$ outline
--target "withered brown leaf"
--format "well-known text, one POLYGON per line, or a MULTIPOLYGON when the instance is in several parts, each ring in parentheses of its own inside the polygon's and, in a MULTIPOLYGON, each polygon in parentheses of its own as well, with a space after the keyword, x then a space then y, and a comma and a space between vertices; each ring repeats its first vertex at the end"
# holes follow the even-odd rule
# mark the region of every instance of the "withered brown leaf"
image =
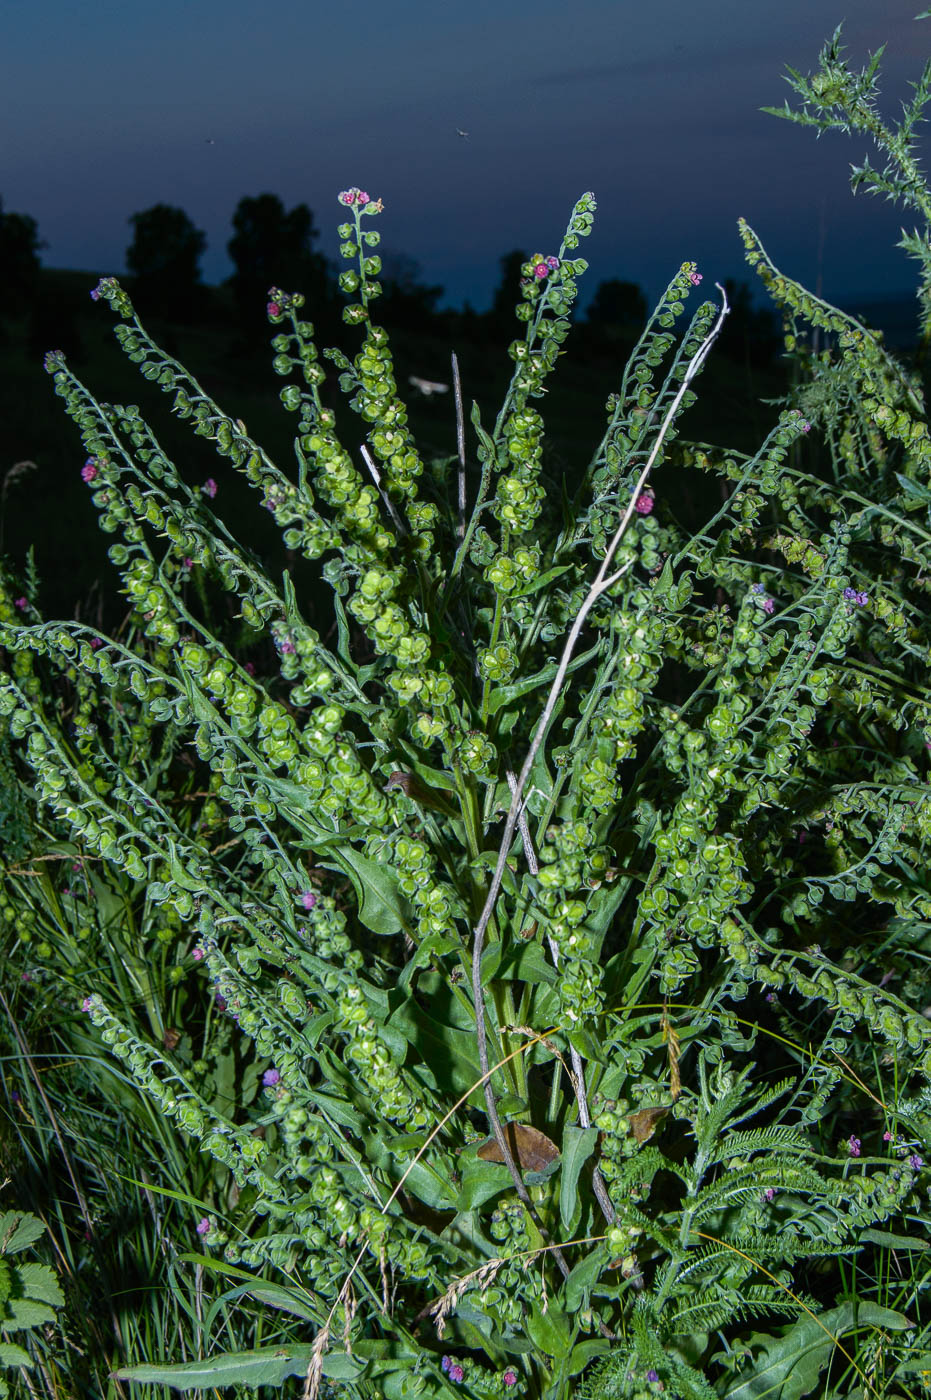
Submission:
POLYGON ((629 1115, 628 1120, 631 1134, 639 1144, 643 1144, 651 1138, 659 1124, 669 1111, 669 1106, 664 1107, 652 1107, 644 1109, 629 1115))
MULTIPOLYGON (((514 1158, 523 1170, 538 1172, 542 1171, 559 1156, 559 1150, 555 1143, 543 1133, 531 1126, 510 1122, 502 1126, 505 1137, 514 1158)), ((477 1156, 483 1160, 504 1164, 504 1157, 497 1142, 492 1136, 478 1148, 477 1156)))

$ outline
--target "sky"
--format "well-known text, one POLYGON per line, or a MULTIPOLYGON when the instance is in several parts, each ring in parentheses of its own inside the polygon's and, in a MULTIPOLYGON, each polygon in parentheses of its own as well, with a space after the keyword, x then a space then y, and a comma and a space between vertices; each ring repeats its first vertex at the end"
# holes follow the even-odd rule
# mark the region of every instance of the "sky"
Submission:
POLYGON ((575 199, 589 189, 599 202, 594 232, 577 254, 589 259, 582 304, 604 277, 637 282, 655 300, 685 259, 695 259, 709 284, 729 276, 748 279, 735 222, 745 216, 780 269, 838 303, 910 292, 918 269, 894 243, 914 216, 877 197, 849 191, 850 163, 879 159, 862 137, 817 133, 760 112, 794 97, 783 77, 787 65, 812 73, 821 47, 841 21, 848 62, 858 70, 884 42, 880 111, 895 119, 931 52, 931 20, 915 21, 922 0, 533 0, 172 0, 85 0, 4 0, 0 10, 0 192, 6 212, 27 213, 38 221, 45 266, 121 274, 134 214, 161 202, 181 207, 209 239, 202 266, 206 282, 219 282, 233 271, 225 249, 239 198, 269 192, 312 209, 326 254, 337 255, 338 191, 354 184, 383 199, 382 251, 403 253, 419 262, 424 282, 443 284, 445 305, 487 308, 499 278, 499 258, 513 248, 548 254, 557 250, 575 199))

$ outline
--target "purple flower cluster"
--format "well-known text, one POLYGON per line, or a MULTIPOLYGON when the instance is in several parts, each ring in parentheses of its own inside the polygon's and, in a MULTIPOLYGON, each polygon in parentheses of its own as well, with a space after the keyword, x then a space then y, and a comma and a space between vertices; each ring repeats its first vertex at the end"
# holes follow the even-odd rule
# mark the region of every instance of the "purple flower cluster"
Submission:
POLYGON ((533 269, 533 274, 538 280, 542 280, 549 276, 550 273, 558 269, 560 264, 559 259, 553 256, 546 257, 538 256, 535 260, 535 265, 533 269))
POLYGON ((462 1366, 454 1362, 451 1357, 444 1355, 441 1362, 442 1370, 448 1375, 450 1380, 455 1383, 461 1383, 464 1377, 464 1371, 462 1366))
POLYGON ((846 587, 843 592, 843 596, 845 600, 859 606, 866 606, 868 602, 868 595, 851 587, 846 587))

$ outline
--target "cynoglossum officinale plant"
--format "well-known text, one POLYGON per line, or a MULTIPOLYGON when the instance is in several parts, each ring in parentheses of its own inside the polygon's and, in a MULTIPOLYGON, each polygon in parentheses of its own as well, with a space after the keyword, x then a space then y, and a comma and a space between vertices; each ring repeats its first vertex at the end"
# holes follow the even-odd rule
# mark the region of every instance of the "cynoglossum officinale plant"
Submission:
POLYGON ((596 202, 583 195, 556 252, 535 254, 522 268, 510 383, 494 421, 458 400, 460 453, 427 474, 397 388, 389 334, 376 323, 380 202, 355 187, 340 193, 345 320, 360 330, 358 354, 318 349, 299 294, 272 288, 267 308, 283 409, 294 415, 295 471, 285 472, 146 331, 114 278, 94 290, 115 311, 122 348, 220 458, 216 480, 186 481, 138 406, 100 403, 55 353, 47 369, 84 438, 86 479, 135 613, 129 639, 25 616, 4 600, 1 706, 42 802, 82 848, 130 872, 142 900, 173 902, 196 936, 214 987, 265 1065, 263 1104, 225 1117, 91 991, 85 1007, 102 1036, 168 1114, 232 1172, 258 1220, 205 1231, 231 1265, 282 1269, 318 1337, 259 1357, 263 1381, 306 1372, 310 1394, 328 1377, 364 1394, 570 1394, 584 1372, 606 1393, 713 1396, 757 1317, 804 1321, 875 1227, 912 1209, 927 1126, 928 1029, 919 977, 884 978, 889 947, 920 943, 931 909, 923 868, 931 818, 928 790, 927 429, 919 384, 860 325, 778 273, 746 224, 747 255, 794 326, 820 325, 831 343, 752 455, 680 436, 727 304, 702 297, 695 263, 678 268, 625 365, 589 464, 554 491, 545 487, 545 393, 566 337, 596 202), (297 557, 316 562, 331 592, 333 628, 321 638, 288 571, 276 581, 217 514, 226 471, 243 475, 297 557), (213 849, 159 797, 153 775, 167 737, 188 747, 237 841, 213 849), (58 673, 89 689, 95 728, 80 749, 50 720, 36 677, 58 673), (109 760, 108 734, 128 693, 143 705, 148 742, 124 772, 109 760), (239 660, 242 642, 201 602, 224 591, 251 637, 272 640, 277 663, 263 676, 239 660), (365 436, 359 449, 321 393, 330 364, 365 436))

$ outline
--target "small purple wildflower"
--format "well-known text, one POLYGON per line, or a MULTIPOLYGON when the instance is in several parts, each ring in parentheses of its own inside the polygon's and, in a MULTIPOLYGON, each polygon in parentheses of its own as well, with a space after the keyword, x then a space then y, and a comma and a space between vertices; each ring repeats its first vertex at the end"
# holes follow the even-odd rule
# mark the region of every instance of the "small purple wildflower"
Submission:
POLYGON ((92 483, 99 474, 97 465, 93 458, 88 458, 81 470, 81 476, 83 481, 88 484, 92 483))
POLYGON ((226 1010, 228 1005, 227 1000, 219 993, 215 993, 215 1004, 218 1010, 222 1012, 226 1010))
POLYGON ((204 1238, 210 1232, 211 1226, 209 1219, 207 1217, 203 1217, 198 1223, 196 1230, 197 1234, 204 1238))
POLYGON ((537 264, 534 268, 534 276, 539 280, 546 278, 550 273, 545 261, 537 264))
POLYGON ((811 424, 806 421, 801 424, 802 432, 808 433, 811 428, 811 424))
POLYGON ((923 1165, 923 1160, 920 1155, 914 1154, 909 1156, 908 1160, 908 1164, 912 1169, 916 1171, 920 1170, 923 1165))
POLYGON ((503 1382, 506 1387, 513 1387, 517 1382, 517 1375, 515 1371, 510 1368, 503 1373, 503 1382))
POLYGON ((21 1096, 17 1090, 12 1090, 10 1095, 11 1101, 14 1105, 19 1104, 21 1100, 21 1096))
POLYGON ((888 1130, 886 1130, 883 1135, 883 1141, 890 1142, 894 1140, 894 1136, 892 1132, 888 1130))
POLYGON ((187 570, 193 569, 193 559, 189 556, 184 556, 182 560, 182 567, 187 570))
POLYGON ((641 493, 636 500, 635 508, 636 512, 642 515, 647 515, 651 513, 654 507, 655 499, 653 493, 648 490, 641 493))
POLYGON ((201 961, 204 957, 204 949, 197 945, 192 952, 192 956, 195 961, 201 961))
POLYGON ((857 606, 866 606, 868 602, 868 595, 851 587, 846 587, 843 592, 843 596, 846 601, 854 603, 857 606))
POLYGON ((552 255, 546 258, 546 264, 550 271, 554 271, 558 269, 560 265, 559 259, 552 255))
POLYGON ((266 1070, 263 1074, 262 1082, 264 1087, 273 1087, 279 1083, 280 1079, 280 1072, 273 1067, 266 1070))
POLYGON ((91 1009, 92 1003, 91 997, 89 996, 83 1000, 82 1005, 82 1011, 85 1013, 89 1013, 91 1009))
POLYGON ((28 606, 28 600, 24 595, 14 600, 14 606, 21 611, 25 611, 28 606))
POLYGON ((304 891, 299 897, 302 907, 307 910, 313 909, 317 902, 317 895, 312 891, 304 891))
POLYGON ((703 275, 694 270, 689 275, 689 279, 693 285, 697 285, 703 280, 703 275))
POLYGON ((101 293, 97 287, 93 288, 89 294, 91 299, 96 302, 99 301, 101 293))
POLYGON ((646 1373, 646 1381, 652 1384, 659 1381, 659 1376, 656 1370, 651 1367, 646 1373))
POLYGON ((848 1149, 849 1155, 853 1158, 859 1158, 861 1154, 861 1140, 853 1134, 848 1138, 848 1149))
POLYGON ((280 315, 281 311, 280 305, 276 302, 270 301, 267 305, 266 309, 269 316, 272 317, 280 315))
POLYGON ((212 478, 208 478, 202 488, 203 492, 211 499, 215 498, 218 488, 216 481, 212 478))
POLYGON ((449 1377, 452 1382, 457 1383, 461 1383, 464 1378, 464 1370, 462 1366, 458 1364, 453 1364, 449 1370, 449 1377))
POLYGON ((751 592, 757 594, 761 594, 765 593, 765 585, 761 582, 757 582, 751 585, 751 592))
POLYGON ((103 645, 102 639, 98 637, 92 637, 89 644, 93 652, 95 651, 103 645))
POLYGON ((765 1202, 772 1202, 776 1194, 775 1188, 769 1187, 762 1191, 761 1200, 765 1202))
POLYGON ((775 605, 774 600, 768 597, 763 600, 762 606, 764 611, 769 615, 773 613, 775 605))
POLYGON ((295 646, 292 640, 286 639, 281 643, 280 650, 283 654, 295 654, 295 646))
POLYGON ((453 1363, 451 1359, 448 1355, 443 1355, 441 1362, 441 1368, 444 1373, 448 1373, 453 1363))
POLYGON ((245 671, 251 676, 255 676, 256 672, 255 664, 250 661, 247 661, 244 666, 245 671))

